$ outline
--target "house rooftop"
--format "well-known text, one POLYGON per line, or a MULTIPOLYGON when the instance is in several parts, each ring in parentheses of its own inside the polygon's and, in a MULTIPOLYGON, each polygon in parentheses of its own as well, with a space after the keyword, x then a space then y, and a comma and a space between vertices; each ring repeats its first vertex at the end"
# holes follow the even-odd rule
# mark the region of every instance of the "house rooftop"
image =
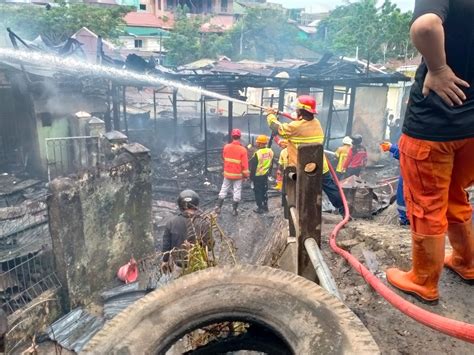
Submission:
POLYGON ((124 17, 125 23, 126 21, 127 26, 136 27, 149 27, 165 29, 172 29, 174 25, 174 19, 172 16, 168 17, 156 17, 154 14, 145 12, 130 12, 124 17))

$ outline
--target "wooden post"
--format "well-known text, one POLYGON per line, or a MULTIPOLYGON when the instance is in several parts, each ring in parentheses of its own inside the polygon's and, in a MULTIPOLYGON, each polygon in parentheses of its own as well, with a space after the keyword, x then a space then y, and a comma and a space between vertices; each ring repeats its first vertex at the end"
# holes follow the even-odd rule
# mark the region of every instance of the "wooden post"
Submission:
POLYGON ((113 125, 114 130, 119 131, 120 131, 120 112, 118 92, 118 86, 114 83, 112 83, 112 101, 113 107, 112 105, 113 115, 113 125))
MULTIPOLYGON (((231 133, 233 129, 233 103, 234 102, 230 101, 228 103, 228 128, 229 142, 233 141, 232 140, 231 133)), ((233 97, 233 88, 231 87, 230 86, 228 91, 229 93, 229 97, 233 97)))
POLYGON ((296 190, 296 208, 298 212, 299 235, 297 237, 297 271, 298 275, 304 276, 309 279, 315 279, 315 272, 312 266, 304 245, 305 240, 309 238, 315 239, 319 247, 321 244, 322 197, 323 153, 324 149, 322 144, 309 144, 298 147, 298 154, 296 190))
POLYGON ((111 110, 111 97, 112 91, 111 93, 110 83, 107 83, 106 100, 106 110, 104 118, 106 132, 108 132, 112 131, 112 127, 111 110))
POLYGON ((279 90, 278 107, 278 111, 283 112, 284 108, 285 98, 285 90, 284 88, 280 88, 279 90))
POLYGON ((348 115, 348 120, 346 128, 346 135, 348 136, 352 135, 353 124, 354 118, 355 103, 356 93, 356 87, 352 86, 350 90, 351 94, 350 95, 350 101, 348 115))
POLYGON ((326 149, 327 148, 329 148, 330 139, 331 139, 332 122, 334 107, 334 86, 331 86, 329 92, 329 96, 327 102, 329 106, 328 108, 327 123, 325 138, 326 149))
POLYGON ((173 93, 172 103, 173 109, 173 113, 174 133, 174 144, 176 147, 178 139, 178 137, 177 139, 178 131, 178 122, 177 103, 177 96, 178 90, 174 88, 173 93))
POLYGON ((206 102, 204 97, 203 96, 202 103, 203 120, 204 126, 204 138, 205 158, 205 174, 209 173, 208 172, 208 140, 207 121, 206 102))
POLYGON ((156 135, 157 131, 157 113, 156 96, 156 91, 157 90, 153 89, 153 105, 154 123, 154 132, 156 135))
POLYGON ((126 98, 126 86, 123 86, 123 114, 125 129, 127 137, 128 137, 129 133, 128 128, 127 107, 126 98))

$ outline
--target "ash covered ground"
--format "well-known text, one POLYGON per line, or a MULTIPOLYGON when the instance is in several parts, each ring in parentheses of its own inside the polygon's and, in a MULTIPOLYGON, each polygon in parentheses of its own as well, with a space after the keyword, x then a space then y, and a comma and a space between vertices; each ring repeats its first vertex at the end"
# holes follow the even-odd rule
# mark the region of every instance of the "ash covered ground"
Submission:
MULTIPOLYGON (((339 221, 337 217, 325 214, 323 229, 323 255, 335 278, 344 301, 358 316, 367 327, 380 347, 383 354, 473 354, 474 345, 456 339, 440 333, 418 323, 394 308, 367 285, 363 278, 340 256, 332 252, 328 244, 328 237, 333 228, 339 221)), ((393 208, 372 220, 358 220, 350 222, 340 233, 337 244, 354 255, 386 284, 385 271, 388 267, 397 266, 407 271, 411 264, 411 239, 409 229, 388 223, 394 213, 393 208)), ((474 316, 471 311, 474 306, 474 299, 472 295, 472 287, 460 281, 459 277, 445 269, 440 280, 440 303, 435 306, 426 305, 407 295, 399 294, 419 307, 446 317, 474 324, 474 316)))

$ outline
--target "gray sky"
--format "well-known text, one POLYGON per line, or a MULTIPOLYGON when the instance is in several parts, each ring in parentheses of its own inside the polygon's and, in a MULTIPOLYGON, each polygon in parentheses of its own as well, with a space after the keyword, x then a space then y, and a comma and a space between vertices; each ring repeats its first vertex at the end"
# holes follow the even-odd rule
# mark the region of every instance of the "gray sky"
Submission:
MULTIPOLYGON (((296 8, 305 7, 308 11, 315 12, 321 12, 326 11, 335 7, 336 6, 345 2, 344 0, 267 0, 267 2, 270 2, 283 4, 284 7, 289 8, 296 8)), ((415 0, 393 0, 393 2, 397 3, 402 10, 413 10, 414 6, 415 0)))

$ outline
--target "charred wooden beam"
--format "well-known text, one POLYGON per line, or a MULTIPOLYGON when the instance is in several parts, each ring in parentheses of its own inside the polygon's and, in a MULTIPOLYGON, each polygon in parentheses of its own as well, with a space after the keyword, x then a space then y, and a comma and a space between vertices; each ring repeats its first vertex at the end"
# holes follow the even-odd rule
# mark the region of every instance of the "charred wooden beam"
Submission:
POLYGON ((306 239, 311 238, 315 239, 318 245, 321 245, 322 198, 323 153, 324 151, 323 145, 319 144, 302 145, 298 149, 298 162, 296 170, 296 209, 298 213, 298 226, 299 234, 296 239, 297 245, 297 273, 311 279, 315 276, 314 269, 309 267, 311 262, 304 245, 306 239))

